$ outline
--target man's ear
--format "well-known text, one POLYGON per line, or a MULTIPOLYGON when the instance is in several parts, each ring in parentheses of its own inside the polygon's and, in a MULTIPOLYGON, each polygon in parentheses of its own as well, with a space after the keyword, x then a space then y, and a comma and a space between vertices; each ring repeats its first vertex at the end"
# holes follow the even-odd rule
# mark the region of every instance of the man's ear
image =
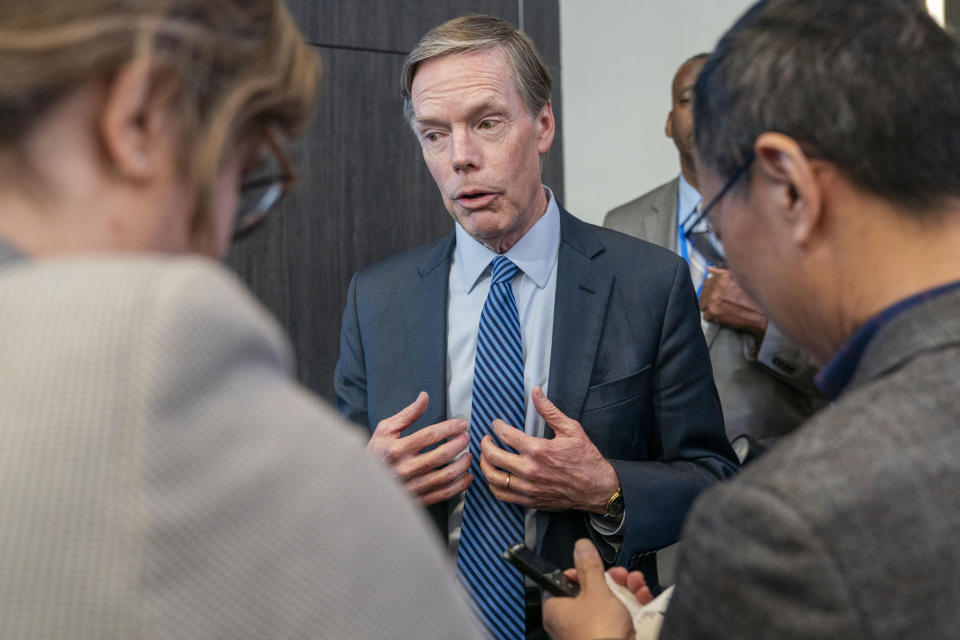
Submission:
POLYGON ((149 180, 155 173, 159 159, 157 139, 158 120, 164 116, 159 112, 161 101, 154 85, 156 77, 147 61, 133 61, 123 66, 105 85, 102 106, 97 123, 102 146, 107 160, 122 176, 139 181, 149 180))
POLYGON ((555 121, 552 109, 552 101, 547 101, 536 117, 537 136, 537 150, 540 155, 547 153, 551 146, 555 135, 555 121))
POLYGON ((823 195, 822 186, 810 158, 805 154, 793 138, 779 133, 765 132, 758 137, 754 146, 756 157, 757 169, 765 180, 776 205, 783 214, 783 219, 791 228, 791 235, 795 243, 802 246, 809 242, 823 220, 823 195))
POLYGON ((665 136, 671 139, 673 138, 672 130, 673 110, 671 110, 668 115, 665 126, 665 136))

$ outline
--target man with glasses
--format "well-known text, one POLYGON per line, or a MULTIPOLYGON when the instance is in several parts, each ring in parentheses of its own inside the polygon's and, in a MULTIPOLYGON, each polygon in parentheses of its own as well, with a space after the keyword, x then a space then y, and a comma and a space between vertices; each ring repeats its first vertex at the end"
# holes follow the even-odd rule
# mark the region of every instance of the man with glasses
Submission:
MULTIPOLYGON (((937 640, 957 638, 960 573, 957 537, 960 526, 960 220, 960 43, 935 23, 920 2, 899 0, 771 0, 755 4, 722 39, 697 80, 696 137, 706 216, 722 240, 731 269, 782 330, 822 364, 816 383, 834 402, 729 483, 703 494, 686 524, 675 590, 660 638, 920 638, 937 640)), ((612 596, 600 588, 577 600, 552 599, 545 607, 546 624, 556 639, 618 637, 601 626, 614 621, 608 610, 585 623, 585 602, 595 610, 612 596)), ((601 571, 582 544, 585 584, 594 586, 601 571)))
POLYGON ((502 20, 476 15, 447 22, 426 35, 407 58, 403 74, 407 116, 448 211, 457 223, 453 234, 433 244, 388 259, 355 275, 349 288, 335 382, 339 409, 371 433, 370 447, 425 505, 457 557, 458 571, 488 629, 495 638, 543 637, 539 622, 540 595, 500 558, 507 547, 521 540, 557 564, 569 564, 575 539, 589 534, 603 543, 608 561, 650 571, 650 585, 657 585, 652 552, 675 541, 688 505, 702 489, 731 474, 738 465, 726 439, 686 265, 670 252, 574 219, 542 183, 539 160, 551 147, 555 130, 549 74, 531 39, 502 20))
POLYGON ((736 278, 726 267, 721 248, 698 214, 702 210, 693 134, 694 82, 709 54, 701 53, 686 60, 677 70, 672 83, 672 108, 668 115, 665 131, 677 148, 681 171, 678 177, 633 200, 610 211, 603 225, 675 251, 688 262, 703 316, 703 330, 708 345, 714 378, 722 405, 727 436, 742 459, 754 456, 794 429, 823 405, 824 400, 811 383, 815 370, 797 348, 782 337, 759 306, 742 290, 736 278))

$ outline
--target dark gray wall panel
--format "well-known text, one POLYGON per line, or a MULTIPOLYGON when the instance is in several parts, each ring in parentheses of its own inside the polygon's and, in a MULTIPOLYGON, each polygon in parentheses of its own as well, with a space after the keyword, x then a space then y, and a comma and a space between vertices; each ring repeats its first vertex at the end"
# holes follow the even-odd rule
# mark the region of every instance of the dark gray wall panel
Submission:
POLYGON ((557 133, 551 149, 545 157, 543 166, 544 182, 551 187, 559 199, 563 201, 563 150, 561 130, 563 122, 561 92, 560 33, 560 20, 558 0, 524 0, 524 11, 523 30, 533 39, 546 63, 554 83, 553 98, 553 109, 557 124, 557 133))
POLYGON ((349 0, 288 0, 288 5, 309 41, 320 46, 356 48, 400 52, 406 54, 429 29, 451 18, 466 14, 479 13, 499 16, 515 24, 519 21, 518 0, 349 0))

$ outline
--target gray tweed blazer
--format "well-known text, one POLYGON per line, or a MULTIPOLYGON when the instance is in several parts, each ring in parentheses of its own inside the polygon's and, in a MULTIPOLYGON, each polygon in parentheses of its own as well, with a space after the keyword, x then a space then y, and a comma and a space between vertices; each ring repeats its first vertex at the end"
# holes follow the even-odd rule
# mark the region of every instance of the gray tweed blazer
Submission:
POLYGON ((880 330, 868 348, 845 395, 730 482, 701 496, 688 519, 678 565, 678 584, 662 631, 661 640, 680 638, 734 638, 953 639, 960 636, 960 324, 960 292, 939 296, 898 316, 880 330))

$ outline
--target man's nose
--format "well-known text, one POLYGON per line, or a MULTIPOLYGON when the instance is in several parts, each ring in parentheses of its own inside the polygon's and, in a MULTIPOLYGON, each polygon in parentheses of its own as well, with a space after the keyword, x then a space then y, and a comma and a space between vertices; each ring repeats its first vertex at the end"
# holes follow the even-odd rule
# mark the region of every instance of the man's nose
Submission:
POLYGON ((451 152, 451 162, 455 171, 459 172, 479 168, 481 161, 481 153, 475 135, 467 128, 457 128, 452 132, 450 154, 451 152))

